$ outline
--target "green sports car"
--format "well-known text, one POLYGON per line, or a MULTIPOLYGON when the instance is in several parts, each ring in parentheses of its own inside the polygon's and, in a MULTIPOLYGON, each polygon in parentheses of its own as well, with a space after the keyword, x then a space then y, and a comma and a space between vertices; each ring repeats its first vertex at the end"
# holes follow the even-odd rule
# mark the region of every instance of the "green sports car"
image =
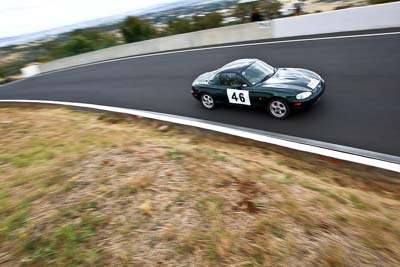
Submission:
POLYGON ((191 93, 195 98, 199 100, 206 109, 214 109, 218 103, 223 103, 267 108, 270 114, 275 118, 280 119, 284 119, 289 115, 292 110, 305 108, 317 103, 324 91, 325 87, 325 81, 316 73, 309 70, 297 68, 276 68, 258 59, 241 59, 229 63, 214 71, 205 73, 196 78, 192 85, 191 93))

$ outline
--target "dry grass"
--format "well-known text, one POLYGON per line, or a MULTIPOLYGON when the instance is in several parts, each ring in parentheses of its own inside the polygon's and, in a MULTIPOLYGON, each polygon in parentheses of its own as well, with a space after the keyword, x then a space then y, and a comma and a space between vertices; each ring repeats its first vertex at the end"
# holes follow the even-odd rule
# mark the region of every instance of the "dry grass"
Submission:
POLYGON ((311 13, 313 13, 317 11, 322 12, 334 10, 335 8, 347 5, 351 5, 353 7, 365 6, 369 4, 368 1, 364 0, 339 1, 331 0, 308 0, 305 2, 306 4, 303 8, 304 12, 311 13))
POLYGON ((166 132, 157 131, 160 123, 129 116, 114 116, 72 111, 66 109, 2 107, 0 114, 0 266, 56 266, 75 265, 98 266, 102 265, 129 266, 400 266, 400 178, 398 174, 329 159, 198 130, 175 126, 166 132))

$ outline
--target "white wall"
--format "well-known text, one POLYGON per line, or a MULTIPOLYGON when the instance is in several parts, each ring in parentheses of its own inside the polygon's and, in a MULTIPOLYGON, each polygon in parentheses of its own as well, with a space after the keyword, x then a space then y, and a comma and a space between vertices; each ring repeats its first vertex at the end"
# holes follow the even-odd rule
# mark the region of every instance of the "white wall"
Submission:
POLYGON ((272 32, 274 38, 294 36, 339 32, 363 30, 396 27, 400 27, 400 1, 392 3, 345 9, 312 14, 294 17, 276 19, 272 21, 272 32))

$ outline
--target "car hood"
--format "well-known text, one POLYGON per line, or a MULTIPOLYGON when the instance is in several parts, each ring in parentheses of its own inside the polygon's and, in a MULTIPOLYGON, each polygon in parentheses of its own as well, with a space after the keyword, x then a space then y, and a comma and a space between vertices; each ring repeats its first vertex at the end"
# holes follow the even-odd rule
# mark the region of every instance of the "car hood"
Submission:
POLYGON ((312 91, 317 88, 318 83, 321 81, 321 77, 316 73, 312 71, 304 69, 296 68, 279 68, 274 75, 270 78, 263 82, 261 86, 266 87, 277 87, 281 88, 297 90, 302 91, 312 91))

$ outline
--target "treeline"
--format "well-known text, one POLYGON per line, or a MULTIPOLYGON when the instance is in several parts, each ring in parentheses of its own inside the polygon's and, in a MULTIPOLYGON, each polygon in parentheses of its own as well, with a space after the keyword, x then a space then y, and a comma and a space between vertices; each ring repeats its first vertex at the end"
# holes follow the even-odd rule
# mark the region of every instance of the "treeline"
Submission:
MULTIPOLYGON (((204 16, 196 16, 190 19, 178 19, 170 21, 165 28, 161 30, 152 25, 149 21, 136 17, 128 17, 120 24, 120 31, 123 37, 123 42, 130 43, 142 41, 154 38, 177 34, 213 28, 221 26, 223 18, 220 14, 215 12, 216 13, 210 13, 204 16)), ((116 38, 110 33, 97 30, 76 30, 71 33, 70 37, 66 42, 51 49, 49 57, 39 59, 42 61, 52 60, 53 59, 75 55, 113 46, 117 44, 116 38)))

